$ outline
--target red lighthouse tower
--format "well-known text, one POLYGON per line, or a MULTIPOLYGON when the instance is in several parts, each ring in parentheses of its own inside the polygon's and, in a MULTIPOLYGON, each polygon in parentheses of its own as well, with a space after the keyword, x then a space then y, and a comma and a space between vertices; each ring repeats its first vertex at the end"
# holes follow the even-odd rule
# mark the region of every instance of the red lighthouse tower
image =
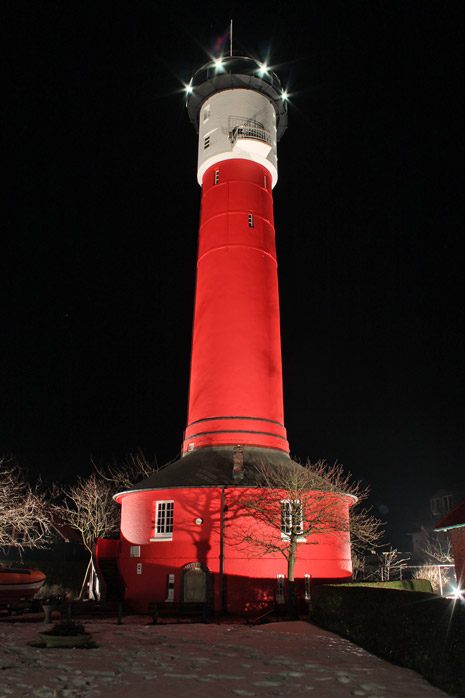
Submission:
POLYGON ((187 106, 190 118, 199 135, 198 156, 198 180, 202 187, 202 198, 188 419, 183 446, 183 453, 207 446, 228 446, 240 444, 289 452, 283 413, 279 304, 272 190, 277 180, 277 142, 284 132, 287 124, 286 104, 278 77, 248 57, 229 57, 206 65, 196 73, 188 88, 187 106))
MULTIPOLYGON (((265 490, 257 476, 257 465, 273 469, 302 467, 290 460, 283 411, 279 305, 272 190, 277 181, 277 143, 287 127, 286 100, 277 76, 250 58, 232 56, 209 63, 196 72, 188 88, 187 106, 190 119, 199 135, 198 179, 202 192, 188 418, 180 458, 116 497, 122 508, 120 541, 98 541, 97 556, 101 569, 110 568, 109 558, 115 559, 126 602, 135 611, 147 612, 152 603, 203 603, 215 612, 244 613, 272 607, 276 598, 283 599, 286 559, 275 549, 257 556, 240 546, 244 521, 265 537, 286 535, 278 529, 277 533, 241 510, 242 498, 265 490)), ((337 536, 320 533, 307 543, 302 538, 295 567, 297 597, 303 601, 311 579, 342 579, 351 575, 350 542, 345 524, 337 536)), ((341 496, 337 502, 341 521, 348 523, 349 498, 341 496)), ((282 503, 278 496, 277 513, 282 517, 282 503)))

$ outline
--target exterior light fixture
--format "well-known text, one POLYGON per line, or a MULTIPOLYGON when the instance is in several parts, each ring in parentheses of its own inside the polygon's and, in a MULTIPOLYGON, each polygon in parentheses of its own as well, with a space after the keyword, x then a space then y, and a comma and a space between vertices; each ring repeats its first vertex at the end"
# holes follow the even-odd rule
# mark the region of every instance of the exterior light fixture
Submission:
POLYGON ((284 102, 288 100, 288 95, 287 91, 283 90, 281 96, 281 97, 284 102))
POLYGON ((259 66, 259 74, 261 77, 267 73, 268 69, 266 62, 264 63, 260 63, 259 66))
POLYGON ((221 70, 222 68, 223 62, 222 57, 219 57, 214 60, 214 63, 216 70, 221 70))

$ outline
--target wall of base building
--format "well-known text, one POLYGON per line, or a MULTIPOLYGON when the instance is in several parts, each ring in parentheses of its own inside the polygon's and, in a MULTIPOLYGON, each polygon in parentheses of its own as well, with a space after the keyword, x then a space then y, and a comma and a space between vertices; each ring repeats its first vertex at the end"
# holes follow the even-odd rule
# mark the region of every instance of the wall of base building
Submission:
MULTIPOLYGON (((118 568, 125 591, 125 601, 133 611, 143 613, 149 611, 150 603, 171 600, 175 602, 186 601, 193 569, 205 581, 205 598, 215 613, 226 612, 239 615, 264 611, 274 606, 275 600, 283 602, 282 588, 286 598, 287 560, 278 552, 264 554, 263 549, 243 546, 243 534, 251 525, 260 539, 260 524, 241 510, 241 499, 247 495, 248 490, 243 488, 186 488, 129 493, 122 497, 121 540, 118 556, 118 568), (157 539, 155 529, 157 505, 161 501, 174 501, 173 532, 171 538, 157 539)), ((297 597, 303 607, 313 584, 320 581, 348 579, 351 575, 350 542, 347 532, 336 534, 321 534, 299 544, 295 572, 297 597)), ((341 496, 339 503, 341 518, 348 519, 349 499, 341 496)), ((273 535, 280 541, 280 533, 267 528, 262 530, 262 537, 273 535)))
POLYGON ((451 536, 453 548, 455 565, 456 578, 458 587, 465 590, 465 527, 462 528, 458 528, 451 531, 451 536))

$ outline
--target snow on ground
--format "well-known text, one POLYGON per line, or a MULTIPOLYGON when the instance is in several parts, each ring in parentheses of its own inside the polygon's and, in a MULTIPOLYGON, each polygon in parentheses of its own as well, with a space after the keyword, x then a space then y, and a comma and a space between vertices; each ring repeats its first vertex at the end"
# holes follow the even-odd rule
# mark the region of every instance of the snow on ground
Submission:
POLYGON ((38 622, 0 623, 0 698, 127 698, 223 698, 239 696, 297 696, 309 694, 317 698, 348 698, 352 696, 365 696, 369 698, 414 698, 447 696, 413 671, 395 666, 375 657, 352 643, 303 621, 273 623, 257 627, 227 624, 181 624, 149 625, 147 617, 125 617, 121 626, 113 620, 85 622, 86 630, 93 633, 94 649, 47 649, 35 646, 39 641, 38 632, 49 628, 38 622))

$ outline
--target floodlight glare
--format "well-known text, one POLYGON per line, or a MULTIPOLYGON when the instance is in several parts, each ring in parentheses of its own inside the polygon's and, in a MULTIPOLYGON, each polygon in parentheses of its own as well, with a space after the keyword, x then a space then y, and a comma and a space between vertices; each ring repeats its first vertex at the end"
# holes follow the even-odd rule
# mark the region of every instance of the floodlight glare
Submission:
POLYGON ((288 99, 288 95, 287 91, 283 90, 281 97, 283 101, 287 101, 288 99))
POLYGON ((222 67, 222 62, 223 64, 222 57, 219 57, 214 60, 214 64, 217 70, 220 70, 222 67))
POLYGON ((266 63, 263 63, 259 64, 259 75, 262 76, 267 73, 268 69, 268 67, 266 63))

